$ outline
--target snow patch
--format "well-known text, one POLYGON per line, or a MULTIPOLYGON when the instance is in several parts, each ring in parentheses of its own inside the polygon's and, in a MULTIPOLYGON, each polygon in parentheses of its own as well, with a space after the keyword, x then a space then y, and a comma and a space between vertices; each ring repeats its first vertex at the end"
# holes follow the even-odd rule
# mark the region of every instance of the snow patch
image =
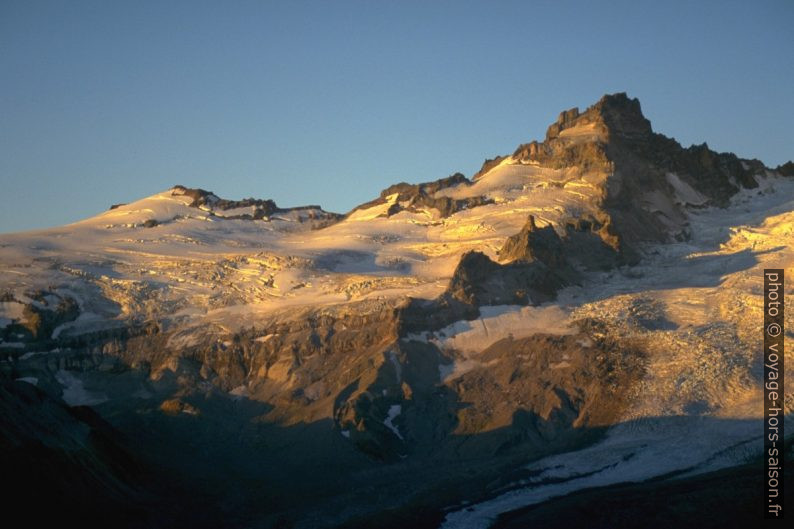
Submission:
POLYGON ((669 184, 674 188, 676 196, 681 204, 692 205, 697 206, 702 205, 708 202, 708 198, 703 195, 693 188, 688 184, 680 179, 680 178, 676 173, 668 172, 665 176, 669 184))
POLYGON ((56 380, 63 386, 63 392, 62 397, 65 403, 70 406, 95 406, 109 400, 104 394, 91 392, 87 391, 84 387, 83 381, 70 371, 63 370, 59 370, 55 375, 56 380))
POLYGON ((536 307, 512 305, 494 306, 484 306, 480 308, 481 317, 474 320, 460 320, 432 333, 410 334, 404 339, 435 343, 441 350, 450 349, 466 353, 481 351, 497 341, 510 337, 521 338, 541 333, 560 335, 570 335, 578 331, 570 325, 569 311, 555 303, 536 307))
POLYGON ((65 332, 73 333, 82 331, 86 331, 94 329, 106 319, 99 315, 91 312, 83 312, 74 320, 57 326, 52 333, 52 339, 58 339, 61 334, 65 332))
POLYGON ((396 435, 400 440, 404 440, 397 427, 393 423, 394 419, 395 419, 400 415, 402 410, 400 404, 396 404, 390 406, 387 413, 387 417, 384 421, 384 425, 396 435))
POLYGON ((402 367, 395 351, 388 351, 389 358, 393 365, 395 370, 396 381, 398 385, 402 383, 402 367))
POLYGON ((736 464, 761 451, 763 438, 758 434, 757 421, 720 421, 701 418, 673 417, 664 419, 654 419, 617 425, 604 441, 585 449, 544 458, 525 467, 536 473, 525 487, 518 488, 490 500, 448 513, 442 525, 442 529, 485 529, 491 526, 499 514, 583 489, 629 482, 641 482, 666 473, 695 469, 708 463, 708 470, 716 470, 713 459, 723 461, 719 468, 736 464), (733 454, 729 459, 722 456, 727 452, 733 454))

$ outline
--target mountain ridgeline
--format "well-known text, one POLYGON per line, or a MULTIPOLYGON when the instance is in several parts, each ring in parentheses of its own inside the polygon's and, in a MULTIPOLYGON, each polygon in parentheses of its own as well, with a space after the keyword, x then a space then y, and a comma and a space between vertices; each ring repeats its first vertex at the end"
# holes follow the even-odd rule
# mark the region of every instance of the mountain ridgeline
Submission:
MULTIPOLYGON (((527 464, 589 449, 615 431, 637 432, 660 417, 690 417, 725 418, 734 407, 719 400, 728 393, 737 404, 755 395, 751 338, 737 305, 756 311, 743 275, 785 251, 773 245, 789 220, 748 217, 748 223, 770 227, 766 239, 729 239, 734 203, 744 199, 748 211, 786 211, 792 161, 775 169, 700 145, 686 148, 652 129, 637 100, 621 94, 607 95, 583 112, 575 108, 562 112, 541 140, 488 160, 471 180, 458 173, 431 183, 391 185, 376 198, 341 216, 316 206, 282 208, 270 199, 225 200, 206 190, 179 186, 61 228, 0 236, 0 396, 3 466, 28 488, 46 479, 46 492, 76 520, 92 525, 92 497, 104 499, 103 516, 120 527, 439 527, 451 506, 491 498, 535 479, 527 464), (706 289, 709 306, 691 304, 690 288, 706 289)), ((713 453, 751 441, 719 430, 742 431, 736 423, 720 423, 713 453)), ((615 452, 616 469, 643 451, 645 440, 629 453, 615 452)), ((10 503, 23 505, 26 488, 10 503)))

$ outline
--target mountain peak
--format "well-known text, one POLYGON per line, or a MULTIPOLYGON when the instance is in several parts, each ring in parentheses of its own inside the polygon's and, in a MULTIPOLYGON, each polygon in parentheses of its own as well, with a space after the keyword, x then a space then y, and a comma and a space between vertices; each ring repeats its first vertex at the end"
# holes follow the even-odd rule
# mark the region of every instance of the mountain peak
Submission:
POLYGON ((548 127, 546 137, 546 141, 561 137, 563 132, 568 130, 570 135, 575 135, 571 129, 580 128, 587 128, 594 129, 602 134, 625 137, 641 137, 651 133, 652 131, 650 122, 643 116, 639 100, 635 98, 629 98, 625 92, 605 95, 581 114, 577 106, 560 113, 556 122, 548 127))
POLYGON ((625 92, 604 95, 591 109, 598 112, 612 133, 624 136, 643 136, 652 133, 650 121, 643 115, 639 99, 628 97, 625 92))

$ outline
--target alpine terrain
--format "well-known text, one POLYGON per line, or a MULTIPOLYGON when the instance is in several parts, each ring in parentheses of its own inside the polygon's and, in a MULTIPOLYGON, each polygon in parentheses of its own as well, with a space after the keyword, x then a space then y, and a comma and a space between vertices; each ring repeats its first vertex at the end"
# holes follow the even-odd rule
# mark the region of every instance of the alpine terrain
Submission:
MULTIPOLYGON (((83 526, 124 527, 333 528, 634 527, 644 512, 667 508, 666 520, 694 520, 699 504, 716 526, 748 525, 761 516, 763 268, 794 269, 794 163, 773 168, 701 145, 688 147, 652 130, 637 101, 621 94, 606 95, 586 110, 565 110, 544 137, 487 161, 471 179, 459 173, 426 184, 397 183, 343 216, 312 206, 284 208, 267 199, 227 200, 205 190, 179 185, 64 227, 0 235, 0 452, 6 511, 34 523, 55 515, 83 526)), ((794 310, 788 310, 785 327, 791 340, 794 310)), ((785 394, 785 414, 792 415, 794 396, 785 394)))

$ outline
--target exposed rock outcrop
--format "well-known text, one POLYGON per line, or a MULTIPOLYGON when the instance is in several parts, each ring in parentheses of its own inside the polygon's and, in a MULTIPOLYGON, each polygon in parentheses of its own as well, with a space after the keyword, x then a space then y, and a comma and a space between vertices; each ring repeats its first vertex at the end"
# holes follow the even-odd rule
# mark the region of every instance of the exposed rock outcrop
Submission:
POLYGON ((207 207, 211 209, 224 210, 235 209, 243 207, 254 207, 256 212, 253 218, 260 219, 271 215, 279 209, 274 201, 270 199, 258 199, 250 198, 237 201, 233 201, 220 198, 210 191, 198 188, 188 188, 181 185, 173 186, 172 195, 177 196, 187 196, 193 200, 188 206, 199 208, 203 206, 207 207))
POLYGON ((502 265, 493 261, 481 252, 471 251, 462 256, 445 294, 455 300, 475 306, 488 305, 522 305, 540 303, 554 299, 558 290, 566 284, 565 280, 554 270, 541 261, 517 261, 502 265))
POLYGON ((445 196, 437 196, 437 191, 461 185, 467 186, 471 183, 462 173, 455 173, 449 177, 430 182, 415 184, 401 183, 390 186, 381 192, 379 198, 356 207, 353 211, 367 208, 386 203, 388 198, 397 195, 393 205, 388 210, 385 215, 389 217, 404 210, 411 211, 418 211, 424 209, 436 209, 442 218, 450 216, 460 211, 488 204, 493 204, 493 200, 480 196, 455 199, 445 196))
POLYGON ((305 212, 310 219, 324 221, 320 227, 329 225, 341 219, 342 215, 325 211, 318 205, 311 205, 286 208, 280 208, 272 199, 262 199, 248 198, 240 200, 229 200, 220 198, 210 191, 198 188, 188 188, 178 184, 172 188, 172 196, 187 196, 193 200, 188 206, 205 209, 211 212, 222 212, 244 208, 250 208, 252 213, 242 213, 235 215, 218 215, 224 218, 254 220, 268 219, 274 214, 290 212, 305 212))
POLYGON ((568 266, 564 254, 563 242, 552 226, 548 225, 540 228, 536 224, 535 217, 530 215, 525 225, 519 233, 508 238, 498 253, 499 260, 503 262, 526 262, 539 261, 551 268, 560 271, 568 266))
POLYGON ((476 180, 496 166, 506 158, 506 156, 497 156, 493 158, 486 159, 482 165, 480 170, 472 177, 472 181, 476 181, 476 180))
POLYGON ((785 163, 778 166, 775 171, 784 176, 794 176, 794 161, 789 161, 785 163))

